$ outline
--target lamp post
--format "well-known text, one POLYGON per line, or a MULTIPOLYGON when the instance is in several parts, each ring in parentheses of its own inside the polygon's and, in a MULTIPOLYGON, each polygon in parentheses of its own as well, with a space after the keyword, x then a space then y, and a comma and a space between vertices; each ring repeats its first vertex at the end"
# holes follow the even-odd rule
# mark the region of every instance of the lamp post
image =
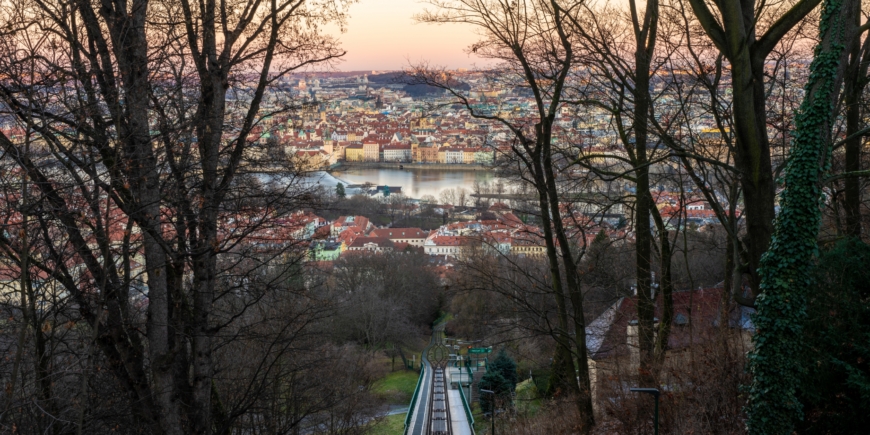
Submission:
POLYGON ((655 388, 630 388, 630 391, 640 393, 653 395, 655 400, 654 428, 654 434, 658 435, 659 409, 659 401, 660 391, 655 388))
POLYGON ((495 419, 495 392, 492 390, 480 389, 479 392, 490 394, 492 399, 491 404, 491 435, 495 435, 494 421, 495 419))

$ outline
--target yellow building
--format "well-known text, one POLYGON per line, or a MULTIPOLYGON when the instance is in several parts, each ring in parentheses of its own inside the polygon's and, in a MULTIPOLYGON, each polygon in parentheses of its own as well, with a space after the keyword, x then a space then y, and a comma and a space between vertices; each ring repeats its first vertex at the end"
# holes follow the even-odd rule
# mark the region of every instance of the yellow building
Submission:
POLYGON ((535 256, 541 256, 546 254, 546 248, 539 243, 523 240, 514 240, 510 248, 510 253, 514 255, 535 256))
POLYGON ((364 161, 364 150, 362 144, 355 144, 353 145, 348 145, 345 149, 345 160, 349 162, 360 162, 364 161))

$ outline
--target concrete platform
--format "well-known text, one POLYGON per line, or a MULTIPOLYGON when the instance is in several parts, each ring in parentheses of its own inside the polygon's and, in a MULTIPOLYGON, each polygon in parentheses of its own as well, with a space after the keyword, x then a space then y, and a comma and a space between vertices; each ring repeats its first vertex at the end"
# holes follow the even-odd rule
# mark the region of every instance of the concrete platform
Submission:
POLYGON ((450 389, 448 391, 448 398, 450 409, 451 424, 453 433, 453 435, 472 435, 472 429, 467 418, 462 402, 461 396, 458 390, 450 389))

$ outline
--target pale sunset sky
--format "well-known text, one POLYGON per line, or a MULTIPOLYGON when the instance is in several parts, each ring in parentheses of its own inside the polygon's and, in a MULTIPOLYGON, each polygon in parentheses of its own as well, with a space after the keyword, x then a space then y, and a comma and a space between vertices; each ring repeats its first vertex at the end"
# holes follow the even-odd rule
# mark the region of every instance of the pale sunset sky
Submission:
POLYGON ((407 67, 409 62, 416 63, 425 60, 433 66, 443 66, 449 68, 466 68, 487 63, 481 59, 467 55, 463 50, 477 39, 472 27, 463 25, 446 25, 418 24, 414 22, 413 15, 422 11, 429 5, 413 0, 362 0, 350 6, 346 34, 333 33, 341 40, 342 46, 347 52, 343 62, 338 65, 339 69, 346 71, 385 70, 399 70, 407 67))

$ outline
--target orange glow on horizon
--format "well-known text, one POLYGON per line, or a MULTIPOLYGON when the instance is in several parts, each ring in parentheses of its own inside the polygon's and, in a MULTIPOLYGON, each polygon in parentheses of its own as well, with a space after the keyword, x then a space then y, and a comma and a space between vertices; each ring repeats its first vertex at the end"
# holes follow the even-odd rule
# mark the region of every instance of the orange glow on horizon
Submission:
POLYGON ((336 66, 342 71, 398 70, 408 67, 410 63, 416 64, 424 61, 433 66, 441 66, 449 68, 468 68, 490 64, 486 60, 466 54, 465 49, 477 39, 472 26, 419 24, 412 19, 414 15, 423 11, 429 5, 412 0, 366 0, 354 4, 350 7, 346 33, 340 34, 336 28, 330 28, 330 32, 339 38, 343 49, 347 51, 343 61, 336 66))

